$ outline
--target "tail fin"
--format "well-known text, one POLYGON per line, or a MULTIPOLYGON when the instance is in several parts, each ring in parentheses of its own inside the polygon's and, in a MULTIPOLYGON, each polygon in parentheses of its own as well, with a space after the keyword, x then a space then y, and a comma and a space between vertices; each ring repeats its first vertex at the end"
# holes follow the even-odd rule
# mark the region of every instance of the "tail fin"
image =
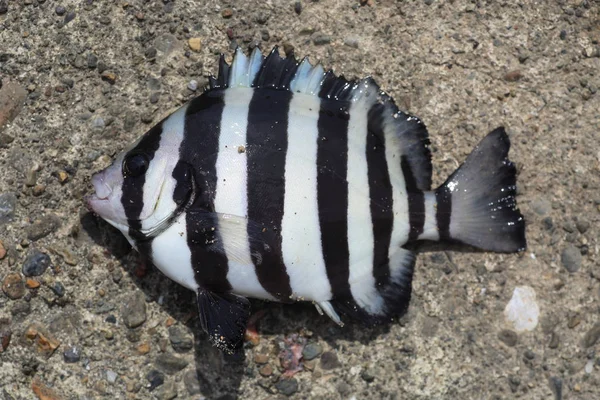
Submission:
POLYGON ((508 160, 510 142, 504 128, 500 127, 491 132, 482 140, 465 161, 435 192, 437 207, 436 214, 440 240, 458 241, 481 249, 499 252, 510 252, 521 251, 526 248, 525 223, 522 215, 516 207, 516 169, 513 163, 508 160))

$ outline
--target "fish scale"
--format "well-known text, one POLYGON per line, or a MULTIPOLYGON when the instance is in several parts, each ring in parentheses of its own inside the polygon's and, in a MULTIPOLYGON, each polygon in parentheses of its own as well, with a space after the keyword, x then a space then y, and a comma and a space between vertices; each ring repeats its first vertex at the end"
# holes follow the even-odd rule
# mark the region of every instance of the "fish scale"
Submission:
POLYGON ((431 239, 449 245, 460 243, 496 252, 516 252, 526 248, 524 219, 516 207, 515 166, 507 159, 510 143, 503 127, 491 131, 443 185, 431 191, 431 159, 427 129, 420 119, 400 111, 390 96, 383 92, 372 78, 350 81, 305 60, 298 62, 293 56, 282 58, 275 47, 265 58, 257 48, 249 57, 237 49, 231 66, 221 57, 217 77, 211 77, 207 90, 154 127, 115 159, 113 165, 91 178, 96 192, 87 199, 90 208, 125 235, 135 248, 167 276, 196 293, 201 325, 214 345, 229 353, 239 349, 250 313, 249 297, 282 302, 309 301, 341 326, 348 316, 370 325, 389 322, 405 313, 409 305, 415 261, 414 244, 431 239))

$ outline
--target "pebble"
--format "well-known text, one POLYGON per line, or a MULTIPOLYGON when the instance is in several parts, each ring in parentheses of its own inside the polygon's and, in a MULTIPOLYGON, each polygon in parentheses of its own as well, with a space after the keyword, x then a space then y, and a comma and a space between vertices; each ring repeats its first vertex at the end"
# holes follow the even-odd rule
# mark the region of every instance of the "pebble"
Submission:
POLYGON ((192 369, 187 371, 186 371, 183 377, 184 384, 190 396, 193 396, 201 393, 200 383, 198 379, 196 369, 192 369))
POLYGON ((9 318, 0 318, 0 353, 5 352, 9 345, 12 335, 11 326, 11 322, 9 318))
POLYGON ((264 377, 268 377, 272 375, 273 373, 273 369, 271 365, 267 364, 265 365, 263 365, 259 370, 259 374, 264 377))
POLYGON ((15 82, 10 81, 4 84, 0 90, 0 131, 2 127, 14 120, 21 111, 27 97, 27 90, 15 82))
POLYGON ((61 400, 63 397, 58 394, 55 390, 49 387, 42 383, 38 377, 35 377, 32 381, 31 386, 33 391, 37 397, 41 400, 61 400))
POLYGON ((1 239, 0 241, 0 260, 4 259, 7 253, 7 251, 1 239))
POLYGON ((54 285, 51 286, 51 288, 55 294, 59 297, 63 297, 65 294, 65 289, 62 283, 60 282, 55 282, 54 285))
POLYGON ((569 245, 561 252, 561 262, 568 272, 573 273, 577 272, 580 269, 582 261, 582 257, 581 253, 579 249, 573 245, 569 245))
POLYGON ((600 322, 597 322, 585 335, 582 341, 582 345, 584 348, 588 348, 594 346, 600 337, 600 322))
POLYGON ((22 272, 24 276, 29 277, 40 276, 44 274, 44 273, 51 264, 51 259, 47 254, 43 253, 36 249, 29 250, 29 252, 23 264, 22 268, 22 272))
POLYGON ((156 395, 159 400, 171 400, 177 397, 178 393, 175 384, 172 382, 168 382, 158 391, 156 395))
POLYGON ((124 324, 131 329, 136 328, 140 326, 145 322, 147 317, 146 312, 146 304, 145 297, 142 292, 137 292, 130 295, 125 301, 121 311, 124 324))
POLYGON ((151 370, 146 376, 147 381, 148 379, 149 385, 148 390, 151 391, 155 390, 158 387, 164 384, 164 375, 160 372, 156 370, 151 370))
POLYGON ((175 325, 168 328, 170 342, 173 349, 178 352, 187 352, 192 349, 194 344, 193 337, 189 334, 185 328, 179 325, 175 325))
POLYGON ((576 222, 576 226, 578 230, 581 234, 584 234, 588 230, 590 226, 590 222, 586 220, 579 220, 576 222))
POLYGON ((508 82, 515 82, 520 80, 523 76, 522 72, 519 70, 514 70, 509 72, 504 75, 504 80, 508 82))
POLYGON ((170 375, 174 374, 184 369, 188 365, 188 361, 182 358, 176 356, 169 353, 165 353, 160 355, 156 358, 155 363, 156 367, 163 372, 170 375))
POLYGON ((8 11, 8 5, 6 0, 0 0, 0 15, 6 14, 8 11))
POLYGON ((223 18, 231 18, 233 14, 233 10, 231 8, 227 8, 223 10, 221 14, 223 18))
POLYGON ((66 12, 66 8, 60 5, 55 7, 55 13, 59 16, 63 16, 66 12))
POLYGON ((101 73, 101 77, 102 79, 110 84, 114 84, 115 83, 117 79, 117 75, 114 72, 106 70, 101 73))
POLYGON ((254 362, 257 364, 265 364, 268 362, 269 358, 270 357, 266 354, 256 354, 254 357, 254 362))
POLYGON ((562 380, 558 377, 550 377, 549 380, 549 384, 552 391, 554 395, 554 399, 557 400, 562 400, 562 389, 563 385, 562 380))
POLYGON ((354 37, 348 37, 344 39, 344 44, 349 47, 357 49, 359 46, 359 42, 358 38, 354 37))
POLYGON ((103 129, 105 126, 105 122, 103 118, 99 116, 92 119, 92 128, 99 129, 103 129))
POLYGON ((517 343, 518 341, 518 337, 517 333, 511 330, 505 329, 498 333, 498 339, 504 343, 506 345, 510 347, 514 347, 517 343))
POLYGON ((65 25, 74 20, 76 16, 76 13, 72 11, 66 14, 64 20, 64 25, 65 25))
POLYGON ((11 222, 14 216, 14 212, 16 207, 17 199, 15 193, 4 193, 0 195, 0 225, 7 224, 5 223, 11 222))
POLYGON ((200 52, 202 43, 201 38, 197 37, 193 37, 188 40, 188 44, 191 50, 195 52, 200 52))
POLYGON ((331 37, 328 35, 320 33, 314 35, 312 40, 315 45, 325 45, 330 43, 331 41, 331 37))
POLYGON ((322 346, 317 343, 308 343, 304 348, 302 352, 302 355, 305 360, 310 360, 314 359, 320 355, 321 355, 322 351, 323 351, 322 346))
POLYGON ((567 36, 567 31, 565 30, 561 30, 559 36, 561 40, 565 40, 567 36))
POLYGON ((20 298, 24 296, 25 292, 25 285, 19 273, 11 273, 4 278, 2 286, 2 290, 10 299, 15 300, 20 298))
POLYGON ((198 82, 196 80, 192 80, 188 83, 187 87, 190 91, 195 92, 198 88, 198 82))
POLYGON ((321 368, 324 370, 331 370, 340 367, 341 365, 336 354, 332 351, 328 351, 328 352, 323 353, 321 357, 321 368))
POLYGON ((118 377, 117 373, 111 370, 106 370, 106 374, 107 380, 109 383, 114 384, 116 381, 118 377))
POLYGON ((51 357, 54 352, 60 345, 60 341, 48 332, 46 328, 41 325, 37 324, 31 324, 27 329, 24 334, 25 341, 31 344, 35 344, 35 349, 39 355, 43 356, 47 359, 51 357))
POLYGON ((80 361, 81 355, 81 349, 75 346, 71 346, 73 347, 69 347, 63 352, 64 362, 67 363, 75 363, 80 361))
POLYGON ((302 3, 300 1, 296 1, 294 4, 294 10, 296 14, 300 15, 302 11, 302 3))
POLYGON ((297 392, 298 390, 298 382, 296 379, 292 378, 290 379, 283 379, 276 383, 275 386, 280 393, 286 396, 290 396, 297 392))
POLYGON ((373 382, 375 379, 375 375, 371 369, 369 368, 370 369, 366 369, 361 372, 361 378, 368 383, 373 382))
POLYGON ((45 237, 49 235, 58 229, 60 225, 60 220, 54 215, 50 214, 45 216, 44 216, 37 220, 32 224, 26 227, 25 230, 28 239, 32 241, 36 241, 45 237))
POLYGON ((536 294, 533 288, 526 286, 515 287, 511 299, 505 308, 504 313, 505 318, 513 327, 517 332, 528 331, 532 331, 537 326, 540 313, 539 307, 536 301, 536 294))

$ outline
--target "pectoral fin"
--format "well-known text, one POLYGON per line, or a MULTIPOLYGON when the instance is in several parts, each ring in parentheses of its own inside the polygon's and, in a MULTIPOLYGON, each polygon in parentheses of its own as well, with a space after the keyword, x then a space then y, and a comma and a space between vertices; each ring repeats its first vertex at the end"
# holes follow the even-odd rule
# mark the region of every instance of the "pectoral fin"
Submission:
POLYGON ((247 323, 250 315, 250 303, 247 298, 228 293, 216 293, 201 289, 197 293, 197 299, 202 329, 207 333, 212 344, 224 352, 232 354, 242 346, 247 323))

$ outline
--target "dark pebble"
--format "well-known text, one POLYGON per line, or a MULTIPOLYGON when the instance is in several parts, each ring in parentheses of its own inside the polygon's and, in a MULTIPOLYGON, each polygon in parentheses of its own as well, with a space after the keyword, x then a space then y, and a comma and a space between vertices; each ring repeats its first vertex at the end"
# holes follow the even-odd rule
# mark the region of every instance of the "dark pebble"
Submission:
POLYGON ((64 20, 64 25, 68 24, 70 22, 75 19, 76 15, 76 13, 71 11, 66 14, 64 20))
POLYGON ((535 353, 531 350, 529 349, 525 351, 524 356, 525 358, 529 360, 533 360, 535 357, 535 353))
POLYGON ((427 5, 432 5, 434 2, 434 0, 424 0, 424 3, 427 5))
POLYGON ((329 370, 337 368, 341 366, 341 364, 338 359, 337 355, 332 351, 328 351, 328 352, 323 353, 321 357, 321 368, 324 370, 329 370))
POLYGON ((517 344, 518 340, 518 336, 515 331, 510 330, 506 329, 501 331, 498 334, 498 339, 508 346, 513 347, 517 344))
POLYGON ((13 193, 4 193, 0 195, 0 225, 6 224, 12 220, 14 216, 14 212, 16 207, 17 201, 16 195, 13 193))
POLYGON ((150 100, 149 98, 151 104, 155 104, 158 103, 160 96, 161 95, 157 92, 153 92, 150 96, 150 100))
POLYGON ((290 379, 283 379, 276 383, 275 386, 280 393, 286 396, 290 396, 297 392, 298 390, 298 383, 296 379, 292 378, 290 379))
POLYGON ((583 339, 582 344, 583 348, 588 348, 594 346, 600 337, 600 322, 598 322, 586 333, 583 339))
POLYGON ((96 55, 92 54, 88 54, 87 59, 87 64, 88 68, 94 69, 95 68, 98 66, 98 58, 96 55))
POLYGON ((105 320, 105 322, 113 324, 116 324, 117 321, 115 316, 113 315, 109 315, 105 320))
POLYGON ((561 30, 559 36, 561 40, 565 40, 567 36, 567 34, 566 30, 561 30))
POLYGON ((66 8, 62 6, 58 5, 55 9, 56 14, 60 16, 63 16, 66 12, 66 8))
POLYGON ((148 390, 151 391, 155 390, 158 387, 164 384, 164 375, 160 372, 156 370, 151 370, 146 376, 146 378, 150 384, 148 390))
POLYGON ((366 369, 361 372, 361 378, 368 383, 373 382, 375 378, 375 376, 373 373, 370 369, 366 369))
POLYGON ((65 294, 65 289, 62 283, 58 282, 54 282, 56 283, 52 286, 52 289, 57 296, 59 297, 63 297, 65 294))
POLYGON ((294 5, 294 10, 296 14, 300 15, 302 11, 302 3, 300 1, 296 1, 294 5))
POLYGON ((304 348, 302 352, 303 358, 306 360, 311 360, 319 356, 322 352, 323 351, 322 346, 316 343, 308 343, 304 348))
POLYGON ((577 272, 580 269, 583 258, 579 249, 573 245, 570 245, 564 249, 561 254, 561 262, 568 272, 573 273, 577 272))
POLYGON ((186 352, 192 349, 194 343, 193 338, 182 326, 178 325, 174 325, 169 328, 169 338, 173 349, 178 352, 186 352))
POLYGON ((163 372, 170 375, 174 374, 184 369, 188 365, 188 361, 182 358, 180 358, 168 353, 163 353, 156 358, 155 363, 156 367, 163 372))
POLYGON ((550 377, 549 380, 549 384, 552 391, 554 395, 554 399, 557 400, 562 400, 562 386, 563 388, 562 380, 558 377, 550 377))
POLYGON ((586 233, 590 226, 590 222, 586 220, 579 220, 576 222, 576 226, 578 230, 581 234, 586 233))
POLYGON ((148 59, 152 59, 156 58, 157 54, 157 49, 153 47, 149 48, 145 51, 145 57, 148 59))
POLYGON ((331 41, 331 37, 328 35, 322 34, 318 34, 313 37, 313 43, 316 45, 325 45, 330 43, 331 41))
POLYGON ((6 14, 8 11, 8 5, 6 0, 0 0, 0 15, 6 14))
POLYGON ((42 276, 47 269, 51 264, 51 259, 47 254, 43 253, 36 249, 32 249, 28 254, 23 264, 22 269, 22 273, 27 277, 42 276))
POLYGON ((183 378, 185 386, 190 396, 193 396, 201 393, 200 385, 195 368, 190 370, 185 373, 183 378))
POLYGON ((75 363, 79 361, 80 361, 81 356, 81 352, 79 348, 75 346, 66 349, 63 354, 64 359, 65 363, 75 363))
POLYGON ((141 326, 145 322, 147 317, 146 312, 146 303, 144 294, 140 292, 137 292, 130 295, 125 301, 121 312, 124 323, 127 327, 132 329, 141 326))
POLYGON ((8 318, 0 318, 0 353, 4 352, 9 346, 12 335, 11 326, 11 320, 8 318))

